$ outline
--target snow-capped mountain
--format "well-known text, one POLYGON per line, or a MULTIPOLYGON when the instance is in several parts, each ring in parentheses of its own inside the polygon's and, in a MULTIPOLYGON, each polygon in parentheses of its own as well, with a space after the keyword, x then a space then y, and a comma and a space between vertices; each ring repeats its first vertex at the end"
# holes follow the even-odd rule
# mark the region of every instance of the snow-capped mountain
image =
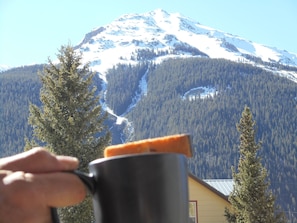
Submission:
POLYGON ((297 72, 290 69, 286 71, 279 69, 274 69, 276 64, 281 65, 297 67, 297 54, 275 48, 252 42, 240 37, 202 25, 191 19, 183 16, 178 13, 168 13, 160 9, 142 14, 126 14, 107 25, 96 29, 87 34, 81 43, 74 48, 83 53, 83 58, 85 62, 89 62, 92 69, 100 73, 101 78, 106 81, 105 74, 108 69, 117 64, 122 63, 136 64, 143 59, 141 52, 150 51, 151 60, 158 63, 170 57, 194 57, 192 56, 215 58, 223 58, 234 61, 240 62, 251 63, 266 69, 272 70, 297 82, 297 72))
MULTIPOLYGON (((132 103, 123 114, 116 114, 109 107, 105 97, 108 83, 106 78, 107 70, 118 64, 129 64, 134 65, 145 60, 150 60, 155 63, 160 63, 168 58, 189 57, 223 58, 229 60, 237 62, 249 63, 274 72, 297 82, 297 54, 255 43, 240 37, 202 25, 197 22, 178 13, 169 13, 160 9, 142 14, 128 14, 124 15, 107 25, 97 28, 86 34, 83 40, 75 48, 77 51, 82 52, 83 62, 89 62, 92 70, 98 72, 99 76, 102 80, 101 104, 103 109, 116 118, 116 124, 120 124, 124 122, 130 128, 129 132, 133 132, 133 125, 126 119, 126 115, 137 103, 146 92, 145 87, 146 83, 140 83, 139 89, 142 93, 136 93, 132 103)), ((187 98, 192 101, 196 96, 192 93, 199 91, 199 97, 210 97, 215 93, 215 89, 206 89, 198 87, 183 95, 183 99, 187 98)), ((143 76, 143 80, 147 79, 143 76)))

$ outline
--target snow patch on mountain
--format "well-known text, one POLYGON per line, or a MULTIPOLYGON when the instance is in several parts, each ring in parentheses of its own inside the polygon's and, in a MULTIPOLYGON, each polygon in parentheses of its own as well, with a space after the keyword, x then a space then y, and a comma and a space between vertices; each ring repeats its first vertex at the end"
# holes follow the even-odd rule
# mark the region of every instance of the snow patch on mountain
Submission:
POLYGON ((214 87, 197 87, 192 89, 191 89, 185 93, 182 97, 182 100, 185 100, 194 101, 198 99, 204 99, 208 98, 213 97, 218 93, 214 87))

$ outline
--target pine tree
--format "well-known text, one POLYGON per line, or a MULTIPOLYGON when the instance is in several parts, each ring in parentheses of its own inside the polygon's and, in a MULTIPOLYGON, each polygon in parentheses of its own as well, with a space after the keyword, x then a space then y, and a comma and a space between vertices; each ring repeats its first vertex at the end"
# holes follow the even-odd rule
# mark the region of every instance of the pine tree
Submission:
POLYGON ((267 179, 267 170, 261 165, 261 160, 257 155, 257 153, 261 147, 261 144, 255 142, 255 127, 256 123, 253 119, 253 117, 249 107, 245 106, 240 122, 237 125, 237 129, 240 134, 240 143, 239 147, 240 157, 237 172, 232 167, 232 171, 234 182, 234 187, 229 198, 229 200, 232 206, 231 210, 226 209, 225 215, 228 222, 245 223, 276 223, 285 222, 285 218, 283 213, 279 211, 279 207, 275 203, 275 198, 269 188, 269 182, 267 179))
MULTIPOLYGON (((30 106, 29 123, 33 128, 33 143, 40 142, 55 153, 60 154, 78 157, 80 161, 80 170, 87 171, 89 162, 101 156, 104 148, 110 141, 110 134, 106 127, 104 122, 107 118, 107 114, 102 112, 99 102, 99 97, 96 93, 96 87, 93 82, 94 73, 90 72, 88 64, 83 65, 81 61, 81 54, 76 53, 72 47, 68 45, 60 48, 58 56, 59 64, 54 64, 49 58, 49 63, 39 75, 42 83, 42 87, 40 92, 41 108, 32 104, 30 106)), ((62 218, 63 222, 92 222, 92 205, 89 197, 80 205, 60 210, 60 214, 62 218)))

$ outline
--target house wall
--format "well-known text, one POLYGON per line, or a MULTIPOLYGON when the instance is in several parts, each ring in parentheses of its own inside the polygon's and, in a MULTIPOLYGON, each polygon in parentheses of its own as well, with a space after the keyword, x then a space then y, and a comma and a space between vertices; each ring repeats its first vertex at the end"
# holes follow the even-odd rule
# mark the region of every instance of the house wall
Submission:
POLYGON ((188 178, 189 190, 189 198, 190 202, 193 201, 197 201, 197 207, 198 221, 194 223, 225 223, 226 221, 224 214, 225 208, 226 207, 230 207, 230 203, 225 199, 216 193, 209 189, 209 188, 190 177, 188 178))

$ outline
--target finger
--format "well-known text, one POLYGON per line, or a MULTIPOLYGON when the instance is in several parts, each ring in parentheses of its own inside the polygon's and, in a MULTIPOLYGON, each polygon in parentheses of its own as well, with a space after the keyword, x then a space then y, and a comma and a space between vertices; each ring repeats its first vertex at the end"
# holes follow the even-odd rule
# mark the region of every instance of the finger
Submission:
POLYGON ((37 179, 32 175, 34 174, 25 173, 21 171, 16 172, 4 171, 0 170, 0 176, 3 177, 0 182, 0 217, 1 215, 0 222, 5 222, 16 223, 21 222, 26 223, 51 222, 50 209, 45 199, 43 199, 43 188, 39 186, 37 179))
POLYGON ((86 189, 84 185, 80 179, 76 175, 69 173, 62 173, 62 172, 43 174, 36 174, 26 173, 19 171, 8 175, 2 179, 0 190, 1 194, 3 195, 2 199, 7 200, 6 201, 21 207, 27 207, 29 203, 33 207, 60 207, 77 204, 83 200, 86 195, 86 189))
MULTIPOLYGON (((0 180, 1 180, 12 173, 12 171, 4 170, 0 170, 0 180)), ((1 182, 0 184, 1 186, 1 182)))
POLYGON ((60 171, 73 170, 78 167, 78 159, 73 157, 65 156, 56 156, 49 152, 43 148, 37 147, 39 148, 34 148, 26 152, 22 153, 6 158, 0 159, 0 169, 15 171, 21 171, 35 173, 40 173, 55 172, 60 171))
POLYGON ((43 201, 43 203, 50 207, 62 207, 76 204, 80 202, 85 198, 86 194, 86 190, 85 186, 82 182, 76 175, 69 173, 51 173, 47 174, 35 174, 27 176, 35 185, 35 190, 43 201))
POLYGON ((33 182, 26 180, 25 173, 20 171, 16 172, 7 171, 1 170, 0 174, 2 178, 0 182, 0 192, 1 196, 0 203, 0 222, 9 222, 13 223, 22 222, 50 222, 44 220, 46 219, 50 220, 49 215, 48 206, 42 204, 36 195, 34 191, 34 187, 32 185, 33 182))

